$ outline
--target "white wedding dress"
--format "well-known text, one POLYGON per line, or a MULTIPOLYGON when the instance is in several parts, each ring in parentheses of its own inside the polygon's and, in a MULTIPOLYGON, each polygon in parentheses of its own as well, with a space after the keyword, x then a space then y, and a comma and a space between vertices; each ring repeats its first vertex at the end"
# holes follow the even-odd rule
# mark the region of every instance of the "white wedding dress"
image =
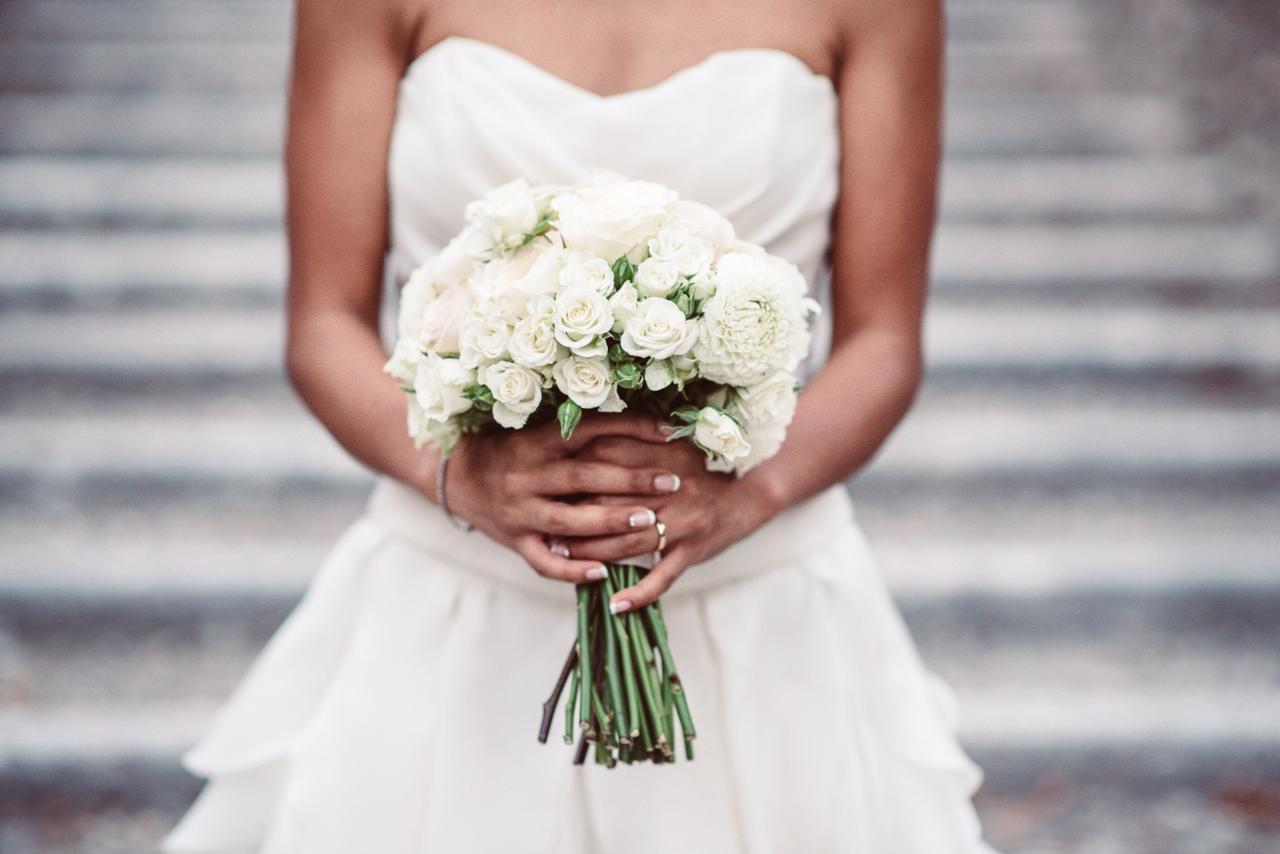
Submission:
MULTIPOLYGON (((210 782, 165 843, 166 851, 306 854, 990 854, 970 800, 982 776, 954 738, 951 693, 922 664, 877 571, 841 486, 794 507, 710 562, 690 569, 663 599, 671 636, 698 730, 696 760, 664 766, 572 766, 572 750, 555 737, 544 746, 535 739, 541 708, 575 635, 574 588, 538 577, 522 560, 487 537, 454 529, 432 503, 392 480, 382 479, 362 517, 339 540, 296 610, 278 631, 184 764, 210 782)), ((519 175, 535 183, 576 181, 594 166, 665 184, 728 215, 741 236, 797 263, 813 282, 822 283, 839 159, 835 87, 792 55, 774 49, 723 50, 653 86, 608 97, 584 90, 501 48, 453 36, 412 62, 400 86, 390 163, 392 270, 399 280, 459 230, 464 203, 519 175)))

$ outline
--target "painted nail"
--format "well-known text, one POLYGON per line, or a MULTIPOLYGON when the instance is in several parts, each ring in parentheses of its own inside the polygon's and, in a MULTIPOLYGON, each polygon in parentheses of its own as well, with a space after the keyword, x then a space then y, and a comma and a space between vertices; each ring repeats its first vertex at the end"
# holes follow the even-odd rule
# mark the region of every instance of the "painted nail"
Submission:
POLYGON ((663 424, 658 427, 659 432, 663 435, 668 437, 678 429, 674 426, 669 424, 663 424))
POLYGON ((670 492, 675 492, 679 490, 681 482, 679 476, 673 473, 665 473, 654 477, 653 486, 656 491, 670 492))
POLYGON ((607 570, 603 565, 599 565, 590 568, 586 571, 585 575, 588 580, 603 580, 607 575, 607 570))
POLYGON ((560 542, 554 542, 549 546, 549 550, 555 554, 567 558, 571 556, 568 546, 560 542))
POLYGON ((632 607, 632 603, 627 600, 617 600, 611 602, 609 607, 612 614, 618 614, 627 611, 632 607))
POLYGON ((645 508, 645 509, 633 512, 629 517, 629 524, 631 528, 651 527, 656 524, 656 513, 651 509, 645 508))

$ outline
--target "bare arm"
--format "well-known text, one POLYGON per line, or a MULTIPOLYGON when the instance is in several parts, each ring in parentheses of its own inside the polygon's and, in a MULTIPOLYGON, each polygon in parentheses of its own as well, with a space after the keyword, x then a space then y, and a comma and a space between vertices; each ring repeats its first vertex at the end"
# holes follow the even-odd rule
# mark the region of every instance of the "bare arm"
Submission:
MULTIPOLYGON (((940 156, 942 16, 939 0, 872 0, 845 4, 844 50, 837 77, 840 105, 841 159, 839 200, 833 224, 832 347, 828 362, 804 390, 782 451, 740 480, 704 472, 700 455, 688 448, 670 448, 668 455, 685 484, 680 493, 658 502, 659 517, 668 525, 668 549, 660 565, 636 587, 616 593, 613 601, 637 607, 659 597, 687 567, 710 557, 750 533, 785 508, 847 478, 869 460, 909 409, 922 375, 921 325, 940 156)), ((614 549, 636 548, 636 538, 568 543, 573 555, 606 559, 614 549)), ((637 446, 605 440, 588 449, 588 455, 621 462, 653 455, 637 446)))
MULTIPOLYGON (((395 114, 396 95, 417 20, 392 3, 369 0, 298 0, 286 151, 289 249, 287 366, 289 378, 307 405, 352 455, 374 470, 395 477, 434 499, 438 454, 415 449, 407 434, 405 396, 381 370, 386 358, 378 333, 382 270, 388 231, 387 153, 395 114)), ((567 581, 583 581, 600 568, 595 561, 568 559, 549 550, 544 535, 603 535, 652 527, 652 516, 640 503, 645 495, 668 492, 675 481, 660 467, 577 463, 568 458, 592 437, 608 433, 661 443, 654 420, 628 415, 584 420, 573 444, 560 441, 556 425, 463 440, 448 471, 449 506, 492 537, 519 552, 540 574, 567 581), (575 506, 565 498, 583 492, 641 495, 616 508, 575 506)))

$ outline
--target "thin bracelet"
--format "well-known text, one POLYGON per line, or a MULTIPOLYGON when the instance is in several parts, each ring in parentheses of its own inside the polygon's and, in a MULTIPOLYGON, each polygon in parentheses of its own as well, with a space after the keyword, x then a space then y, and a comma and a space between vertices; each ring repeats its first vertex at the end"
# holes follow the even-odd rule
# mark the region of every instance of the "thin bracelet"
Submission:
POLYGON ((473 526, 468 522, 457 517, 448 508, 445 488, 448 457, 442 455, 438 468, 436 480, 436 493, 437 503, 451 523, 461 530, 468 532, 473 530, 473 526))

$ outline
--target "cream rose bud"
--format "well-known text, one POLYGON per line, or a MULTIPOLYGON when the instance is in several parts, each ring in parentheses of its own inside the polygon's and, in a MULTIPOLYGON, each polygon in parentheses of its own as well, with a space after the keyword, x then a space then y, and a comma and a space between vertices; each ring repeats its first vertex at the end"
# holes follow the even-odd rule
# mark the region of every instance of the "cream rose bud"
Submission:
POLYGON ((602 358, 585 358, 578 356, 571 356, 555 364, 553 371, 553 377, 556 387, 583 409, 596 409, 609 400, 615 388, 611 380, 607 361, 602 358))
POLYGON ((500 425, 512 429, 523 427, 531 414, 536 411, 542 400, 541 376, 537 371, 505 360, 491 364, 481 371, 480 380, 492 393, 494 400, 492 411, 494 418, 500 425))
POLYGON ((503 358, 506 354, 511 332, 511 328, 503 318, 497 307, 490 302, 472 309, 463 320, 460 336, 459 352, 462 363, 467 367, 476 368, 487 362, 503 358))
POLYGON ((466 219, 484 228, 495 243, 506 243, 532 230, 538 221, 539 215, 538 205, 532 187, 523 179, 517 179, 492 190, 483 197, 468 204, 464 213, 466 219))
POLYGON ((626 323, 620 342, 624 351, 634 356, 645 358, 663 359, 687 353, 696 340, 698 327, 696 321, 687 319, 681 310, 671 301, 659 298, 649 298, 641 301, 635 313, 626 323))
POLYGON ((635 287, 640 295, 644 297, 660 297, 665 298, 675 287, 679 280, 680 272, 676 265, 670 261, 656 258, 649 258, 642 262, 637 268, 634 280, 635 287))
POLYGON ((669 223, 660 229, 657 235, 648 241, 649 254, 651 259, 671 264, 677 275, 694 276, 710 268, 714 255, 714 249, 709 242, 690 233, 689 229, 678 223, 669 223))
POLYGON ((577 286, 560 292, 555 301, 555 337, 558 342, 571 349, 590 346, 597 337, 611 330, 614 321, 608 299, 601 293, 587 286, 577 286))
POLYGON ((460 342, 459 334, 463 319, 473 307, 473 298, 468 288, 463 286, 451 288, 443 292, 426 306, 422 314, 416 337, 424 348, 439 354, 455 354, 459 352, 460 342))
POLYGON ((727 462, 746 456, 751 449, 743 430, 734 419, 720 410, 712 407, 705 407, 700 410, 694 426, 693 439, 698 446, 727 462))
POLYGON ((611 331, 618 333, 622 332, 626 323, 635 313, 638 308, 639 295, 634 283, 629 282, 618 289, 609 299, 609 303, 614 319, 611 331))
POLYGON ((556 221, 556 226, 568 248, 588 252, 611 262, 624 254, 636 254, 644 250, 646 241, 655 234, 667 215, 667 209, 678 197, 673 190, 655 183, 628 180, 608 173, 597 173, 587 182, 555 197, 551 203, 556 221))
POLYGON ((463 396, 463 390, 475 382, 475 371, 464 366, 457 358, 443 358, 431 353, 418 367, 414 380, 414 396, 422 411, 423 417, 432 421, 444 421, 471 408, 472 401, 463 396))
POLYGON ((614 276, 609 263, 604 259, 586 252, 570 252, 567 256, 558 276, 558 283, 561 288, 568 289, 587 287, 607 296, 614 289, 614 276))

